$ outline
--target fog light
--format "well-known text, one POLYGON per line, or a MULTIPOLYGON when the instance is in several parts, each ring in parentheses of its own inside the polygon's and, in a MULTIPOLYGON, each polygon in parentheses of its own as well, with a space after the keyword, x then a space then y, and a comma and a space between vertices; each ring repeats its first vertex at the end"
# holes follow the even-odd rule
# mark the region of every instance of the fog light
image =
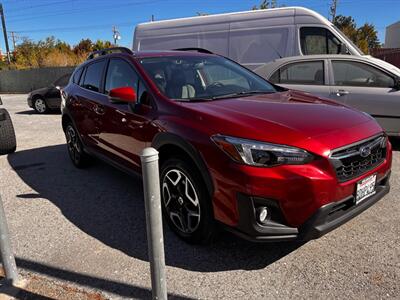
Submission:
POLYGON ((257 208, 256 212, 257 218, 260 223, 265 223, 267 220, 269 214, 268 211, 267 207, 261 207, 257 208))

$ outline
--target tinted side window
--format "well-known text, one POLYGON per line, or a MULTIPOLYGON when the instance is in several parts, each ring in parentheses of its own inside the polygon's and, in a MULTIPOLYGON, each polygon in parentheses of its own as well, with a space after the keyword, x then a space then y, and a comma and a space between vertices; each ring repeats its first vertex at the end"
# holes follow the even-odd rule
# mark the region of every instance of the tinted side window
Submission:
POLYGON ((74 73, 72 77, 72 82, 76 84, 80 83, 79 82, 79 80, 83 71, 83 68, 79 68, 81 69, 77 69, 74 73))
POLYGON ((107 72, 105 86, 105 92, 108 93, 112 89, 122 87, 132 87, 137 93, 138 80, 138 76, 134 70, 132 66, 129 65, 129 63, 121 59, 111 59, 109 65, 107 72))
POLYGON ((377 87, 393 87, 395 83, 393 78, 381 71, 367 64, 357 62, 347 61, 332 61, 333 70, 334 74, 334 79, 335 85, 350 86, 377 87))
POLYGON ((84 88, 97 92, 100 92, 101 80, 106 60, 101 60, 103 61, 96 62, 91 64, 87 66, 83 82, 83 88, 84 88))
POLYGON ((340 54, 341 43, 330 31, 324 28, 318 27, 302 27, 300 30, 300 34, 301 50, 304 55, 323 54, 340 54))
POLYGON ((271 76, 270 81, 274 83, 293 84, 318 85, 323 85, 325 81, 324 78, 324 61, 311 61, 307 62, 294 63, 284 66, 278 70, 271 76))

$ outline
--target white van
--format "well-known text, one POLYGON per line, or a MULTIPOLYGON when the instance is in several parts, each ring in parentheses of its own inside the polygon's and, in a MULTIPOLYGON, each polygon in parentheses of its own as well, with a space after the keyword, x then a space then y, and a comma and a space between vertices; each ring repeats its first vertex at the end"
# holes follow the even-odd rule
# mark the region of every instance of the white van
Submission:
POLYGON ((230 58, 252 69, 278 58, 301 55, 322 54, 341 54, 364 55, 344 34, 325 18, 312 10, 301 7, 286 7, 281 8, 240 12, 178 19, 144 23, 136 25, 133 42, 133 50, 168 50, 180 48, 202 48, 230 58))

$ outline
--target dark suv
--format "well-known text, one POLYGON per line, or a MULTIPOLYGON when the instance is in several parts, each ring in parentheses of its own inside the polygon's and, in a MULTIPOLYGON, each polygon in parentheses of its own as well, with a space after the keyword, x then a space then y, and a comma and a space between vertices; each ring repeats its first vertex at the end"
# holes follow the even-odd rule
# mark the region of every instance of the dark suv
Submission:
POLYGON ((349 220, 379 200, 388 192, 392 156, 391 145, 382 129, 370 116, 339 104, 304 93, 284 89, 271 84, 249 70, 226 58, 203 51, 132 52, 124 47, 95 52, 73 72, 70 82, 62 92, 62 125, 65 132, 70 157, 77 167, 86 166, 90 156, 96 156, 127 172, 141 172, 140 155, 143 148, 151 146, 157 149, 160 155, 160 177, 164 217, 173 230, 186 241, 206 244, 214 235, 219 224, 245 238, 256 240, 307 240, 319 237, 349 220))

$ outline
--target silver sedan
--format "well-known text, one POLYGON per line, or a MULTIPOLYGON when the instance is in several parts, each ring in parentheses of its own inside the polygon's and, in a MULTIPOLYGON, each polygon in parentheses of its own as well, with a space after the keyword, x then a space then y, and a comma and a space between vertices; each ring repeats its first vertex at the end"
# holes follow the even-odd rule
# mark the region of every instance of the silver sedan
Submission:
POLYGON ((390 136, 400 136, 400 70, 394 66, 381 60, 369 56, 335 55, 312 55, 308 56, 287 57, 270 62, 254 70, 257 74, 278 85, 291 89, 305 91, 321 97, 328 98, 356 108, 369 114, 375 118, 390 136))

